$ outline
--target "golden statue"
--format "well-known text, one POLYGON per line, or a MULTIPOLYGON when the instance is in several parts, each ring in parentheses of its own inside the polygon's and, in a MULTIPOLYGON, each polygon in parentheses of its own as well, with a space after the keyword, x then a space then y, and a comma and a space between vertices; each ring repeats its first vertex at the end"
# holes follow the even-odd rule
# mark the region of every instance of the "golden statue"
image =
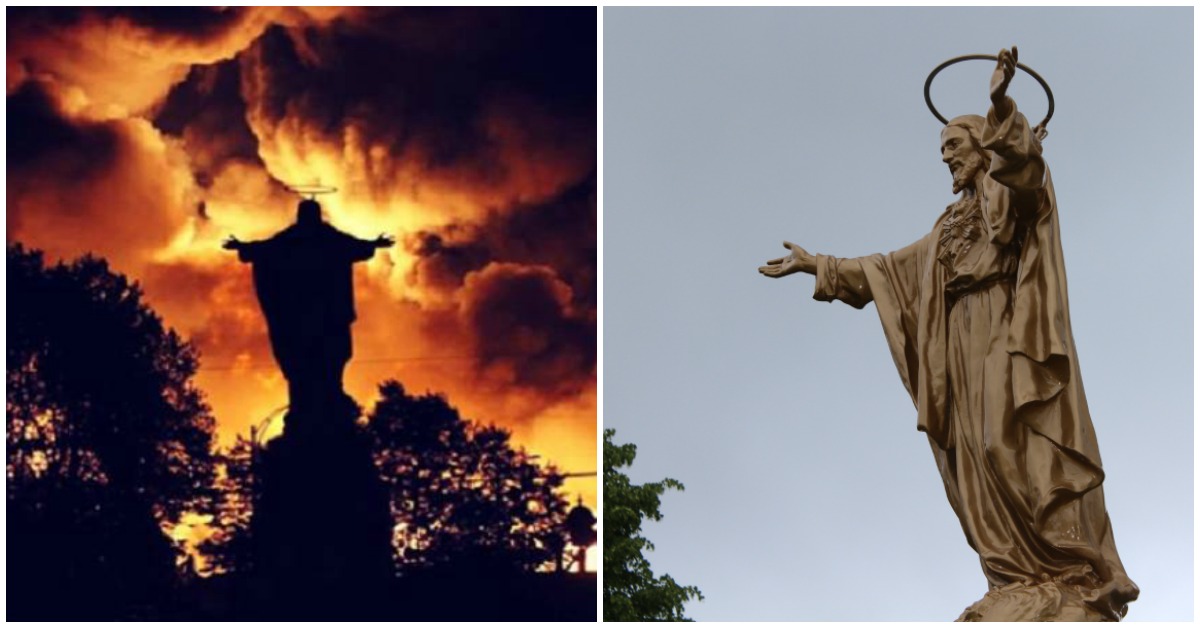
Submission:
POLYGON ((1069 319, 1067 288, 1054 187, 1038 139, 1045 122, 1033 130, 1006 92, 1018 66, 1016 48, 1000 51, 991 81, 991 107, 986 117, 967 115, 951 119, 941 132, 941 159, 949 166, 957 199, 937 218, 931 233, 899 251, 850 259, 813 254, 785 241, 791 253, 758 269, 770 278, 801 272, 816 275, 815 300, 840 300, 858 309, 874 301, 895 363, 917 409, 918 428, 927 435, 951 505, 972 548, 978 553, 990 591, 961 614, 960 621, 1120 620, 1138 594, 1117 553, 1102 491, 1104 473, 1082 383, 1069 319))

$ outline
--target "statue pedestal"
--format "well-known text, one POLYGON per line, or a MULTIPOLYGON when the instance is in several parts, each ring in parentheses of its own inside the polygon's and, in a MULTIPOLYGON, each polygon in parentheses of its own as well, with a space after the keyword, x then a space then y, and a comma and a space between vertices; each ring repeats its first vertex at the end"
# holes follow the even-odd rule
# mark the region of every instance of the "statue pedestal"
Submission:
POLYGON ((305 417, 293 412, 286 418, 284 434, 261 449, 254 462, 256 497, 251 525, 256 580, 267 588, 267 597, 293 612, 333 612, 344 618, 348 605, 366 610, 393 579, 392 546, 392 522, 388 492, 373 463, 367 435, 354 424, 355 412, 341 412, 342 417, 305 417))

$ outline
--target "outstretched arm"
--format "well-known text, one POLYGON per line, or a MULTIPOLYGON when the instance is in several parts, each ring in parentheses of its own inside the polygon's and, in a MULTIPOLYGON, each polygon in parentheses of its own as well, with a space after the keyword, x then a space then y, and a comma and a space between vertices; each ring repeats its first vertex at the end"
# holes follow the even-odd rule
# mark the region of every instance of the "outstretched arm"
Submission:
POLYGON ((375 249, 391 247, 395 244, 395 240, 390 236, 385 234, 381 234, 373 240, 360 239, 352 236, 348 236, 347 247, 349 257, 355 262, 368 260, 373 257, 375 249))
POLYGON ((767 261, 765 266, 758 267, 759 272, 768 277, 777 278, 800 272, 811 274, 816 274, 816 258, 801 247, 785 240, 782 245, 790 251, 789 255, 767 261))
POLYGON ((230 235, 222 244, 222 249, 237 251, 240 261, 245 262, 249 262, 254 261, 255 254, 260 248, 261 241, 252 241, 248 242, 240 241, 236 236, 230 235))
POLYGON ((811 254, 798 245, 785 241, 783 246, 791 251, 789 255, 768 261, 766 265, 759 268, 759 272, 768 277, 776 278, 800 272, 815 275, 817 279, 814 298, 825 301, 840 300, 856 308, 861 308, 873 300, 870 289, 861 265, 857 259, 842 259, 830 256, 811 254))

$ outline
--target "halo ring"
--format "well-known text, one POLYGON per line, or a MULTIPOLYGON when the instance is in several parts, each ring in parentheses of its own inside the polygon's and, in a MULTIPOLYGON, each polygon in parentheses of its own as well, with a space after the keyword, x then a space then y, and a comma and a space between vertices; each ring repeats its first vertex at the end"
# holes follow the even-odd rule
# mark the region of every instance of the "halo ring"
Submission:
MULTIPOLYGON (((938 65, 928 76, 924 86, 924 95, 927 106, 936 118, 944 124, 948 124, 948 120, 939 113, 931 100, 930 91, 931 84, 939 72, 953 64, 969 60, 986 60, 997 61, 997 55, 977 54, 971 54, 952 58, 938 65)), ((1024 64, 1017 63, 1016 66, 1036 80, 1045 91, 1048 101, 1048 109, 1044 119, 1036 126, 1045 129, 1054 112, 1055 104, 1052 92, 1047 82, 1036 72, 1024 64)))
POLYGON ((310 184, 303 184, 293 185, 289 184, 284 186, 290 191, 304 196, 308 196, 314 198, 318 195, 334 193, 338 191, 337 187, 328 185, 310 184))

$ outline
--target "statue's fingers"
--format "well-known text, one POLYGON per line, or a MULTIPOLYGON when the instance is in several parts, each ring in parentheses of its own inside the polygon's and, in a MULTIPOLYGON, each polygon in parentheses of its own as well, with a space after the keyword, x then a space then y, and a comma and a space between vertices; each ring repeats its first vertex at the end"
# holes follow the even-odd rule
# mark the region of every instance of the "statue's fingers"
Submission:
POLYGON ((1016 45, 1011 46, 1011 53, 1014 64, 1017 62, 1018 56, 1018 50, 1016 45))
POLYGON ((802 248, 797 245, 789 241, 784 241, 783 244, 784 247, 789 249, 790 250, 791 250, 798 248, 802 248))
POLYGON ((766 262, 767 265, 777 265, 781 264, 784 260, 784 256, 779 258, 771 259, 766 262))

